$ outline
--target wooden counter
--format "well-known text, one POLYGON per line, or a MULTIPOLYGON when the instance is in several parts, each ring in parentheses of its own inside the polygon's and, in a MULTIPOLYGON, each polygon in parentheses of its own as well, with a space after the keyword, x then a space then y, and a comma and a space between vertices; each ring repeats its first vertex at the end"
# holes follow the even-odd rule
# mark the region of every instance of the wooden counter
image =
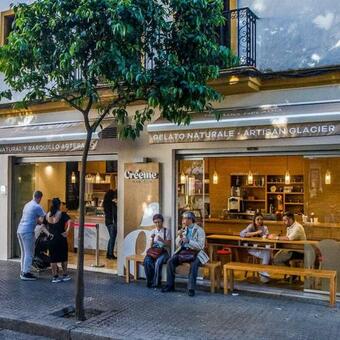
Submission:
MULTIPOLYGON (((225 219, 211 218, 209 219, 205 219, 205 223, 204 227, 207 235, 214 234, 239 235, 240 231, 247 227, 251 222, 251 220, 235 219, 225 219)), ((340 240, 340 223, 312 223, 308 222, 306 223, 302 223, 305 229, 307 239, 314 240, 331 239, 340 240)), ((264 223, 268 228, 270 233, 280 234, 285 235, 285 228, 282 221, 266 220, 265 219, 264 223)))

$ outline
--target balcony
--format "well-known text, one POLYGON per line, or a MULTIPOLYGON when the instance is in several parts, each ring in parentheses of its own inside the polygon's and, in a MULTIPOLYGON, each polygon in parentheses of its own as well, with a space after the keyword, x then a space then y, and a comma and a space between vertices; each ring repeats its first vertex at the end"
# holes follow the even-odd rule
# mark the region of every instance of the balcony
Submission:
POLYGON ((239 67, 256 67, 256 21, 258 18, 248 7, 222 12, 226 20, 225 25, 220 27, 219 34, 219 43, 224 46, 229 47, 239 59, 239 67))

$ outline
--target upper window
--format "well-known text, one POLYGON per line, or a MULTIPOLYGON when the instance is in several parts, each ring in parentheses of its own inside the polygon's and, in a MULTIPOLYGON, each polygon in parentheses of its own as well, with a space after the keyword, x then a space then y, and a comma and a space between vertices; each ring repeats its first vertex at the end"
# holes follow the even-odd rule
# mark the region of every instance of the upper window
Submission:
POLYGON ((7 40, 8 37, 13 28, 14 18, 14 14, 13 10, 9 10, 7 11, 1 12, 0 25, 0 44, 2 45, 6 44, 7 40))

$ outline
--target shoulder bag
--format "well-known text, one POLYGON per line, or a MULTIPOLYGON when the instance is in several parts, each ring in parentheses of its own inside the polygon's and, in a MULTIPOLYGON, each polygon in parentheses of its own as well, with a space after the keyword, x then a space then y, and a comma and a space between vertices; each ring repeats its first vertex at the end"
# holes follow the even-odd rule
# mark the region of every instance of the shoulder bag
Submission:
MULTIPOLYGON (((149 256, 155 260, 165 252, 166 252, 166 249, 163 247, 151 247, 147 250, 146 255, 149 256)), ((164 242, 166 239, 166 228, 164 228, 164 242)))

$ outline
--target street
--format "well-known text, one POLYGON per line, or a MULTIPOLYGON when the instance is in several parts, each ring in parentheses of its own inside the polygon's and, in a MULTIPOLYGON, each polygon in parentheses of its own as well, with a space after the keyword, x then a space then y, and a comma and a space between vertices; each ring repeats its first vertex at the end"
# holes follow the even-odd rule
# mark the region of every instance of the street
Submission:
MULTIPOLYGON (((60 318, 60 309, 73 305, 75 281, 56 284, 50 283, 50 272, 40 273, 40 280, 33 282, 25 282, 18 279, 19 264, 14 262, 0 262, 0 329, 8 328, 19 332, 59 339, 109 338, 122 339, 148 339, 152 338, 173 339, 237 339, 241 338, 258 339, 336 339, 340 331, 339 308, 330 308, 328 302, 251 293, 240 291, 238 295, 210 294, 207 289, 199 290, 194 298, 187 297, 184 285, 179 287, 177 292, 165 294, 158 290, 146 289, 144 281, 127 285, 122 278, 106 274, 86 273, 85 278, 86 285, 85 306, 94 316, 79 324, 72 318, 60 318)), ((0 330, 0 339, 41 339, 36 337, 30 338, 23 334, 0 330)), ((75 273, 71 272, 72 279, 75 273)))

